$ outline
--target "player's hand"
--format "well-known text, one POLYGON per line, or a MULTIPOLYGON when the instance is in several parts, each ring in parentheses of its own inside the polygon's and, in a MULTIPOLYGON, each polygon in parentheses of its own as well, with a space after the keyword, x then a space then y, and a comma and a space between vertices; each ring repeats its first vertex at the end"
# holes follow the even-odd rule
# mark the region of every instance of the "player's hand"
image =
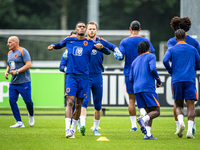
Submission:
POLYGON ((16 70, 12 70, 12 72, 11 70, 9 74, 14 75, 18 74, 17 73, 16 70))
POLYGON ((63 57, 66 61, 68 58, 68 50, 65 50, 64 54, 63 52, 63 57))
POLYGON ((6 71, 5 75, 4 75, 7 80, 8 80, 8 77, 9 73, 7 72, 6 71))
POLYGON ((96 43, 98 44, 94 45, 96 48, 101 49, 103 48, 103 45, 100 43, 96 43))
POLYGON ((49 45, 47 49, 49 50, 53 50, 55 46, 56 45, 49 45))
POLYGON ((157 87, 163 86, 162 85, 162 83, 160 78, 156 79, 157 81, 157 87))

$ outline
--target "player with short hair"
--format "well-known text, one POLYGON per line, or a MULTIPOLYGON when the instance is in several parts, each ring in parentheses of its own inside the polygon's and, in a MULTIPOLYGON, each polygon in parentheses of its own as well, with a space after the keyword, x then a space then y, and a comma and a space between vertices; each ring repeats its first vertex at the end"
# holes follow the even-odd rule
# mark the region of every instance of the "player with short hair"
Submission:
POLYGON ((144 139, 146 140, 151 139, 155 140, 158 139, 152 136, 151 131, 152 120, 160 115, 160 106, 157 93, 155 91, 155 79, 157 82, 157 87, 161 87, 162 83, 157 72, 156 65, 156 56, 153 54, 149 52, 151 52, 150 47, 150 43, 147 41, 143 41, 139 43, 138 48, 138 52, 139 56, 132 62, 130 70, 129 78, 130 82, 133 82, 133 88, 138 107, 139 108, 144 108, 148 114, 143 117, 141 117, 137 118, 137 122, 138 122, 141 128, 141 132, 145 134, 144 139), (146 126, 145 128, 145 124, 146 122, 146 126), (142 63, 142 68, 141 66, 142 63))
MULTIPOLYGON (((82 131, 84 127, 85 128, 86 128, 85 125, 87 113, 87 108, 90 97, 90 90, 92 91, 94 107, 95 109, 94 115, 94 119, 93 134, 96 136, 101 136, 101 135, 98 130, 99 125, 100 121, 102 105, 103 87, 103 83, 102 72, 104 71, 103 62, 103 57, 104 59, 103 53, 100 52, 94 49, 93 48, 91 55, 91 60, 89 64, 89 84, 88 88, 87 97, 84 99, 81 110, 80 121, 81 126, 80 131, 82 131)), ((87 25, 87 36, 94 40, 113 51, 117 53, 117 52, 120 53, 120 52, 117 47, 103 38, 102 37, 98 37, 96 36, 97 30, 97 24, 94 22, 89 22, 87 25)), ((81 134, 85 135, 85 131, 81 134)))
MULTIPOLYGON (((176 16, 174 17, 173 17, 170 24, 171 24, 171 26, 174 31, 174 32, 179 29, 183 29, 186 32, 188 32, 191 27, 191 20, 187 17, 183 17, 181 18, 177 16, 176 16)), ((198 42, 193 38, 187 34, 186 33, 186 37, 185 41, 186 43, 191 45, 194 46, 197 50, 200 55, 200 46, 198 42)), ((174 101, 174 107, 173 111, 176 125, 177 128, 175 134, 177 134, 179 126, 179 124, 176 113, 176 105, 174 101)), ((173 38, 170 38, 167 43, 167 47, 169 48, 177 44, 177 41, 174 36, 173 38)), ((196 130, 195 121, 194 124, 192 131, 193 135, 195 134, 196 130)))
POLYGON ((168 49, 163 59, 163 63, 166 68, 168 71, 172 76, 172 88, 174 99, 176 106, 176 112, 179 123, 179 127, 177 135, 180 137, 182 137, 184 133, 185 124, 184 123, 184 115, 183 111, 184 103, 184 98, 185 100, 187 105, 188 115, 188 128, 186 136, 188 138, 194 139, 195 138, 192 134, 192 128, 194 123, 195 113, 195 108, 194 103, 197 99, 198 100, 196 88, 196 70, 200 68, 200 58, 196 48, 186 43, 185 40, 186 39, 185 32, 183 29, 178 29, 175 33, 175 37, 177 41, 176 45, 168 49), (170 67, 169 61, 171 61, 171 65, 170 67))
POLYGON ((35 123, 34 116, 33 106, 33 102, 31 96, 31 79, 30 75, 31 61, 30 55, 28 51, 23 47, 19 47, 19 38, 16 36, 12 36, 8 38, 7 46, 8 45, 10 51, 8 53, 8 59, 7 61, 8 65, 5 74, 5 78, 8 79, 8 75, 11 74, 12 76, 10 83, 9 92, 9 100, 12 112, 13 112, 14 117, 17 121, 15 125, 9 127, 12 127, 10 128, 21 127, 25 127, 21 119, 21 117, 19 109, 17 103, 19 94, 22 96, 24 101, 25 101, 26 105, 29 115, 29 126, 33 127, 35 123))
MULTIPOLYGON (((133 21, 132 21, 129 28, 130 32, 131 35, 128 37, 122 40, 120 43, 119 49, 123 56, 122 59, 121 58, 118 60, 122 60, 125 57, 124 73, 126 86, 126 90, 129 96, 129 103, 128 107, 130 119, 131 121, 132 127, 131 131, 137 131, 136 118, 136 113, 135 102, 136 102, 133 89, 133 85, 132 84, 129 80, 129 76, 131 64, 134 59, 138 56, 137 49, 138 44, 142 41, 148 41, 150 44, 151 53, 154 53, 155 50, 149 40, 139 35, 139 33, 141 30, 141 23, 135 20, 133 21)), ((142 107, 140 110, 140 115, 143 116, 147 113, 145 111, 142 107)))
POLYGON ((68 37, 59 43, 52 44, 48 46, 48 50, 57 49, 59 49, 66 46, 68 53, 67 72, 67 79, 66 92, 65 92, 67 99, 67 104, 65 114, 66 138, 72 137, 75 138, 74 134, 76 125, 80 116, 82 103, 87 93, 88 81, 89 75, 89 71, 88 67, 90 60, 92 49, 94 48, 104 53, 109 54, 110 52, 107 48, 103 47, 103 45, 85 37, 86 28, 85 23, 81 21, 76 24, 76 26, 75 30, 77 33, 77 35, 73 37, 73 36, 68 37), (74 103, 75 97, 77 97, 76 101, 75 110, 73 116, 73 121, 70 130, 70 125, 72 114, 72 110, 74 103))

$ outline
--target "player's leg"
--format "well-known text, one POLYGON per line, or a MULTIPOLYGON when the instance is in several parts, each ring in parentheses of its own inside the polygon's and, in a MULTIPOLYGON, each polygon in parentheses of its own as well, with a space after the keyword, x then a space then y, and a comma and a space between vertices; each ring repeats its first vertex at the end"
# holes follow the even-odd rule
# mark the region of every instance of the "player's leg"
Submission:
POLYGON ((77 128, 80 128, 83 126, 86 126, 86 123, 87 109, 90 97, 90 90, 92 86, 92 80, 90 77, 89 82, 89 84, 87 90, 87 94, 83 101, 81 109, 81 114, 79 120, 80 118, 80 127, 77 128))
POLYGON ((174 103, 173 112, 176 125, 176 130, 175 134, 177 134, 178 133, 179 123, 176 112, 176 104, 174 100, 174 103))
MULTIPOLYGON (((84 98, 88 97, 87 96, 87 93, 89 81, 88 79, 78 79, 78 83, 77 94, 77 100, 78 104, 75 110, 74 115, 78 114, 76 115, 78 116, 73 116, 73 119, 77 120, 78 123, 78 120, 81 114, 81 109, 84 98)), ((86 130, 86 126, 81 126, 80 131, 82 136, 83 136, 87 133, 85 132, 86 130)), ((75 131, 76 124, 73 129, 75 131)))
POLYGON ((17 90, 18 86, 17 88, 17 85, 14 85, 10 84, 9 91, 9 104, 10 102, 11 109, 13 113, 13 115, 16 120, 17 121, 15 125, 9 127, 12 127, 10 128, 15 127, 24 127, 24 125, 21 119, 21 118, 18 106, 17 107, 17 103, 19 92, 17 90))
POLYGON ((94 119, 93 134, 96 136, 101 136, 101 135, 98 130, 99 125, 100 121, 101 114, 102 104, 103 88, 103 83, 102 74, 97 75, 99 76, 94 77, 94 83, 92 88, 93 98, 94 105, 95 109, 94 115, 94 119))
POLYGON ((194 104, 195 100, 189 100, 188 98, 187 103, 188 117, 188 128, 186 137, 189 138, 195 139, 194 138, 194 136, 192 134, 192 130, 194 122, 195 114, 195 108, 194 104))
POLYGON ((174 98, 174 99, 176 106, 176 112, 177 118, 179 122, 179 127, 177 135, 180 137, 182 137, 184 133, 185 124, 184 123, 184 112, 183 114, 184 100, 183 102, 184 98, 184 83, 182 82, 177 82, 173 84, 172 87, 174 98))
POLYGON ((132 93, 134 93, 133 88, 133 83, 129 81, 129 77, 127 76, 125 76, 126 90, 129 96, 129 104, 128 106, 129 114, 131 122, 131 126, 132 126, 130 131, 137 131, 136 118, 136 114, 135 101, 136 103, 135 95, 132 93))
POLYGON ((29 115, 29 120, 28 122, 29 126, 33 127, 35 123, 34 116, 33 106, 33 102, 31 98, 31 83, 29 82, 25 83, 23 83, 18 90, 21 95, 22 96, 24 101, 25 101, 27 109, 29 114, 28 117, 29 115))
POLYGON ((185 85, 185 92, 184 92, 185 94, 186 104, 188 112, 188 128, 186 137, 189 138, 195 139, 193 138, 195 138, 192 133, 194 123, 195 115, 195 106, 194 104, 196 100, 197 102, 198 98, 196 90, 196 85, 194 83, 190 82, 186 82, 185 85))

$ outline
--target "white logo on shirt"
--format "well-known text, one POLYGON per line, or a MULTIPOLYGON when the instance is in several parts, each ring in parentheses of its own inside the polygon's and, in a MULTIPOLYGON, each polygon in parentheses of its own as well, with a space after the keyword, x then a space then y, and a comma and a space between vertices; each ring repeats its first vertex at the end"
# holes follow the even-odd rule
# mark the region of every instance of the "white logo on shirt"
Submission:
POLYGON ((16 68, 15 63, 14 61, 10 61, 10 69, 13 70, 16 68))
POLYGON ((73 49, 73 55, 78 56, 82 56, 83 50, 83 48, 81 47, 75 46, 73 49))
POLYGON ((91 53, 91 55, 96 55, 97 54, 97 50, 93 49, 91 53))

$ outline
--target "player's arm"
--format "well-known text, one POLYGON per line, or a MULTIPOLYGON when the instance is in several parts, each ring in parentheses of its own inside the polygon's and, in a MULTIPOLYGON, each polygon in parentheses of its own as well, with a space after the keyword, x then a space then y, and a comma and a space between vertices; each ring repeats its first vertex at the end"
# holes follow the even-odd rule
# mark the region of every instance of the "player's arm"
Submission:
POLYGON ((200 70, 200 56, 198 52, 196 50, 195 52, 195 70, 200 70))
POLYGON ((171 53, 169 49, 165 52, 167 53, 165 54, 163 59, 163 63, 165 67, 171 75, 172 72, 172 68, 169 63, 169 62, 171 58, 171 53))
POLYGON ((8 65, 6 69, 5 75, 4 75, 7 80, 8 78, 8 77, 10 70, 10 66, 8 65))
POLYGON ((62 48, 66 46, 67 36, 65 39, 58 43, 55 43, 48 46, 47 49, 50 50, 56 49, 57 50, 62 48))
POLYGON ((132 62, 129 75, 129 80, 130 82, 134 82, 133 75, 134 77, 133 70, 133 62, 132 62))
POLYGON ((27 61, 26 61, 24 66, 18 69, 10 71, 10 73, 8 74, 16 75, 20 73, 24 72, 29 69, 31 68, 31 60, 27 61))
MULTIPOLYGON (((67 66, 67 60, 62 56, 59 67, 59 70, 62 72, 66 72, 67 66)), ((64 54, 66 50, 62 53, 64 54)))
POLYGON ((111 54, 110 53, 110 50, 104 46, 100 43, 96 43, 98 44, 95 44, 93 48, 94 48, 103 53, 107 55, 111 54))
POLYGON ((149 40, 151 53, 155 54, 155 50, 153 46, 149 40))
POLYGON ((152 73, 154 78, 157 82, 157 87, 160 87, 162 84, 161 80, 157 72, 156 65, 156 57, 154 56, 153 55, 149 62, 150 69, 152 73))

